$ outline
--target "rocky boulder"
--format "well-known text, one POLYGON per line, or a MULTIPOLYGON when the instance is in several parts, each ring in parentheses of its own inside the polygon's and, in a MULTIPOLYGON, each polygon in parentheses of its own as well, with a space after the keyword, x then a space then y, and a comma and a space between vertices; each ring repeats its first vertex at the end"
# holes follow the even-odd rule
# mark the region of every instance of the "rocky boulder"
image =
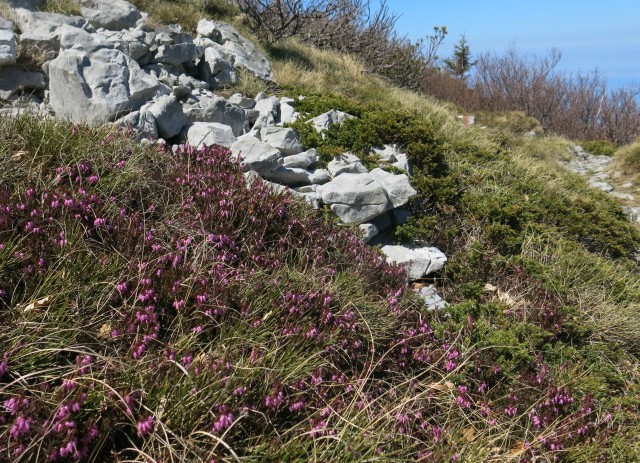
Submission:
POLYGON ((235 93, 229 98, 229 102, 232 104, 244 109, 253 109, 257 103, 254 99, 243 96, 241 93, 235 93))
POLYGON ((391 145, 386 145, 381 148, 375 148, 372 150, 372 154, 377 155, 381 161, 392 165, 395 167, 402 169, 408 172, 410 171, 410 168, 407 154, 401 151, 399 147, 395 144, 391 145))
POLYGON ((283 128, 272 126, 261 128, 260 137, 262 141, 278 149, 282 154, 284 156, 299 154, 303 151, 300 139, 295 131, 290 128, 283 128))
POLYGON ((442 269, 447 260, 446 256, 438 249, 434 247, 424 247, 389 245, 384 245, 381 249, 386 256, 387 262, 401 265, 405 268, 408 281, 414 281, 442 269))
POLYGON ((315 149, 311 149, 305 152, 293 155, 286 156, 283 161, 283 166, 292 168, 294 167, 306 169, 307 168, 314 163, 318 162, 320 158, 319 157, 315 149))
POLYGON ((261 141, 254 137, 245 135, 239 138, 232 144, 231 149, 233 156, 237 158, 241 158, 244 166, 244 171, 252 170, 261 174, 265 172, 270 172, 276 170, 281 164, 282 160, 282 156, 278 150, 268 144, 261 141))
POLYGON ((55 13, 39 12, 30 11, 22 8, 15 9, 16 24, 21 32, 20 37, 20 45, 23 50, 28 50, 34 53, 42 54, 45 59, 52 59, 57 56, 60 45, 60 39, 62 31, 61 26, 66 25, 76 27, 94 33, 94 29, 86 18, 79 16, 67 16, 55 13))
POLYGON ((379 231, 375 225, 371 223, 364 223, 359 225, 359 228, 363 235, 363 240, 366 244, 368 242, 379 233, 379 231))
POLYGON ((234 67, 238 69, 245 69, 257 77, 264 80, 271 81, 271 69, 270 64, 266 58, 254 44, 239 34, 237 30, 231 26, 222 22, 203 19, 199 21, 197 28, 198 36, 207 38, 222 45, 227 52, 234 56, 234 67))
POLYGON ((144 103, 152 98, 160 85, 159 81, 144 73, 137 63, 119 50, 102 48, 94 51, 86 51, 74 49, 65 50, 54 60, 50 62, 48 67, 50 92, 50 106, 59 116, 77 123, 99 124, 111 120, 120 114, 140 108, 144 103))
POLYGON ((198 70, 200 79, 207 83, 211 89, 216 89, 235 84, 237 83, 238 79, 233 67, 235 60, 234 56, 217 43, 213 43, 204 50, 204 54, 198 65, 198 70))
MULTIPOLYGON (((113 44, 113 47, 118 49, 123 52, 136 61, 142 60, 142 58, 146 56, 153 42, 155 35, 152 33, 139 30, 109 31, 104 30, 99 34, 106 38, 105 39, 113 44)), ((150 61, 152 57, 148 57, 150 61)))
POLYGON ((191 95, 184 105, 185 113, 191 122, 215 122, 230 126, 232 128, 234 136, 238 137, 245 132, 245 111, 237 106, 233 105, 225 98, 217 96, 205 91, 200 91, 191 95))
POLYGON ((280 109, 280 124, 296 122, 294 121, 298 118, 298 114, 295 109, 296 105, 296 100, 287 97, 283 97, 279 99, 280 109))
POLYGON ((324 203, 329 205, 331 209, 343 222, 358 224, 365 222, 383 213, 389 209, 389 200, 382 186, 368 173, 345 173, 335 178, 330 182, 318 187, 318 193, 324 203))
POLYGON ((154 60, 155 62, 177 66, 186 63, 194 62, 202 57, 204 51, 203 48, 198 46, 193 43, 180 43, 178 44, 161 45, 157 50, 154 60))
POLYGON ((188 144, 199 148, 206 146, 219 145, 228 148, 230 148, 236 139, 230 126, 217 123, 196 122, 184 128, 185 134, 188 144))
POLYGON ((345 153, 335 157, 328 163, 327 168, 333 178, 345 173, 364 173, 369 172, 361 162, 359 158, 351 153, 345 153))
POLYGON ((308 123, 312 124, 317 131, 320 132, 328 129, 331 125, 343 123, 345 120, 350 119, 355 117, 349 114, 333 109, 329 111, 307 121, 308 123))
POLYGON ((438 310, 445 309, 449 304, 439 295, 434 285, 430 285, 420 287, 415 290, 418 295, 422 300, 425 306, 429 310, 438 310))
POLYGON ((304 185, 309 185, 312 183, 310 179, 311 172, 301 168, 292 168, 279 165, 275 169, 261 171, 262 177, 273 182, 290 187, 304 185))
POLYGON ((359 224, 366 222, 394 208, 405 204, 416 192, 410 186, 406 175, 393 175, 378 168, 369 173, 344 173, 336 177, 332 181, 321 186, 318 190, 323 202, 329 205, 332 210, 343 222, 359 224))
POLYGON ((143 108, 152 114, 155 118, 159 136, 165 139, 171 138, 179 134, 185 126, 190 122, 184 113, 182 107, 174 95, 166 95, 147 105, 143 108))
POLYGON ((378 168, 371 170, 370 175, 380 184, 381 184, 387 195, 392 206, 390 209, 399 207, 407 203, 411 197, 418 193, 409 185, 409 178, 403 174, 399 175, 390 173, 378 168))
POLYGON ((156 139, 158 138, 158 134, 155 116, 150 111, 134 111, 116 122, 122 127, 127 127, 137 134, 139 138, 156 139))
POLYGON ((119 30, 133 28, 142 17, 142 15, 134 5, 124 0, 82 0, 81 14, 96 28, 104 28, 110 30, 119 30))
POLYGON ((13 24, 10 22, 0 17, 0 66, 10 65, 15 63, 17 58, 16 53, 15 40, 13 30, 13 24))

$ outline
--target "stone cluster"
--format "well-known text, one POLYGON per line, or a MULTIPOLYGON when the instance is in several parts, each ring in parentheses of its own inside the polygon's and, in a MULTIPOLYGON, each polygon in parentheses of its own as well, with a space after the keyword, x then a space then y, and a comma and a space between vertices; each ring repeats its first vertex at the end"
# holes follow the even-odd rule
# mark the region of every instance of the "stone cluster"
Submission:
MULTIPOLYGON (((13 22, 0 17, 0 100, 0 114, 11 115, 27 110, 66 119, 74 123, 95 125, 108 122, 132 129, 143 143, 167 143, 175 149, 184 142, 197 147, 216 145, 227 147, 243 164, 248 182, 260 177, 278 191, 290 191, 317 208, 324 203, 343 223, 358 225, 368 241, 386 228, 406 221, 409 213, 401 208, 416 194, 406 174, 393 174, 381 168, 368 169, 352 152, 339 155, 325 166, 314 149, 305 151, 297 133, 284 125, 299 118, 296 99, 259 94, 251 97, 237 93, 226 99, 215 91, 238 84, 241 71, 267 82, 272 80, 270 63, 257 47, 226 23, 203 19, 198 23, 196 37, 186 33, 176 24, 152 29, 146 25, 146 15, 125 0, 82 0, 81 17, 36 11, 39 0, 11 0, 13 22), (41 69, 27 69, 18 64, 22 54, 42 59, 41 69)), ((419 279, 442 268, 447 258, 437 249, 384 246, 383 250, 391 261, 406 266, 409 280, 419 279)), ((373 150, 381 162, 411 172, 407 157, 397 146, 389 145, 373 150)), ((333 124, 339 124, 353 116, 337 110, 331 110, 308 121, 321 134, 333 124)))

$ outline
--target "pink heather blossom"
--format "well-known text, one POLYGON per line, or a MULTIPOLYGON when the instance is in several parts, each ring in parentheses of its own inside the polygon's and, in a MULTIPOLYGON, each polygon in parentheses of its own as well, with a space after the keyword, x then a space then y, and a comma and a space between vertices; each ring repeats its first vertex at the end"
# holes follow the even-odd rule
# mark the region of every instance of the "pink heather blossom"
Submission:
POLYGON ((305 402, 303 401, 299 401, 294 403, 289 407, 292 412, 296 412, 302 410, 305 406, 305 402))
POLYGON ((155 424, 155 420, 154 416, 150 415, 141 421, 137 423, 137 434, 139 437, 143 437, 148 434, 153 430, 155 424))
POLYGON ((442 429, 439 427, 435 427, 435 425, 432 429, 432 431, 434 438, 434 443, 436 443, 436 444, 440 441, 441 437, 442 429))
POLYGON ((536 416, 533 416, 532 419, 532 421, 537 430, 541 428, 541 421, 540 417, 536 416))
POLYGON ((516 415, 517 411, 517 407, 513 406, 509 406, 504 409, 504 413, 508 416, 510 417, 514 417, 516 415))
POLYGON ((59 449, 59 453, 61 457, 66 458, 64 457, 70 456, 74 453, 76 445, 76 442, 74 438, 73 440, 69 442, 64 446, 59 449))
POLYGON ((32 422, 31 418, 25 418, 20 414, 16 419, 13 425, 10 430, 10 435, 11 439, 16 440, 22 436, 28 433, 30 429, 30 423, 32 422))
POLYGON ((221 414, 213 425, 213 429, 215 432, 219 432, 223 431, 233 424, 234 419, 234 415, 231 413, 227 413, 225 414, 221 414))

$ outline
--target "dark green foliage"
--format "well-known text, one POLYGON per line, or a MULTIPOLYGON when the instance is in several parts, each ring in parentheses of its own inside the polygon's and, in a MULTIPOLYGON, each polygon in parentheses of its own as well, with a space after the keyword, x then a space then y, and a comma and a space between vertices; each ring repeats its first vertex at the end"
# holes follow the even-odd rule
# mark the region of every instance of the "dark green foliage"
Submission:
POLYGON ((471 69, 477 62, 477 60, 473 61, 469 45, 464 34, 463 34, 454 48, 454 52, 452 57, 444 60, 447 70, 453 75, 460 79, 465 79, 468 75, 471 69))
POLYGON ((434 127, 418 113, 405 110, 391 110, 370 105, 363 105, 342 97, 312 95, 300 102, 297 108, 306 117, 290 125, 299 133, 306 148, 316 148, 324 161, 329 161, 336 155, 349 151, 361 157, 366 163, 373 164, 375 160, 370 154, 371 148, 380 147, 386 144, 397 144, 407 153, 421 172, 427 172, 429 177, 444 178, 448 171, 444 157, 446 146, 438 137, 434 127), (322 137, 305 121, 331 109, 338 109, 354 116, 343 123, 331 126, 322 137))
POLYGON ((612 156, 618 148, 616 144, 610 141, 606 140, 589 140, 580 142, 580 146, 587 152, 593 155, 601 155, 612 156))

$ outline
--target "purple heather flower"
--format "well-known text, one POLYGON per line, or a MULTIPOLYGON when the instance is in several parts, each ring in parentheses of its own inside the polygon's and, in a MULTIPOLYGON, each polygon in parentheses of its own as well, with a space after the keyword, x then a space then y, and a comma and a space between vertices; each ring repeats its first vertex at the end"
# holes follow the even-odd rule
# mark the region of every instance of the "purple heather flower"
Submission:
POLYGON ((504 409, 504 413, 508 416, 510 417, 514 417, 516 415, 517 411, 517 407, 510 405, 504 409))
POLYGON ((16 419, 13 425, 10 430, 10 436, 13 440, 17 440, 23 435, 27 434, 30 429, 30 423, 32 422, 31 418, 25 418, 20 414, 16 419))
POLYGON ((141 421, 137 423, 137 434, 139 437, 143 437, 148 434, 153 430, 155 424, 155 420, 154 416, 150 415, 141 421))
POLYGON ((225 414, 221 414, 213 425, 213 429, 215 432, 219 432, 223 431, 233 424, 234 419, 234 415, 231 413, 227 413, 225 414))

